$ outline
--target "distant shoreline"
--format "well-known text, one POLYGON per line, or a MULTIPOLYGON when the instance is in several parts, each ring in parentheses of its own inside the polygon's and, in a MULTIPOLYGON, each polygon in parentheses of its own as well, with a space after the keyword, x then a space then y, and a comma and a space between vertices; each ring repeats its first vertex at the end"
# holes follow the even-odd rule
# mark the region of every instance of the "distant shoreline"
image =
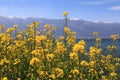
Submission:
MULTIPOLYGON (((91 39, 95 39, 93 38, 76 38, 79 39, 89 39, 87 40, 91 39)), ((107 38, 100 38, 103 39, 111 39, 109 38, 105 37, 107 38)), ((120 40, 120 38, 117 39, 120 40)))

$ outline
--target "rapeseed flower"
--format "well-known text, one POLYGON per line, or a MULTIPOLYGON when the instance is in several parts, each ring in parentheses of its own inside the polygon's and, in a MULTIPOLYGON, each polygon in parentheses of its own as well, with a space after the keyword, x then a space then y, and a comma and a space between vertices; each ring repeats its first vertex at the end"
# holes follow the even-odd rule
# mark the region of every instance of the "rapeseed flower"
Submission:
POLYGON ((62 78, 64 74, 64 71, 62 69, 58 68, 54 68, 52 71, 52 74, 49 76, 53 78, 53 79, 58 78, 62 78))
POLYGON ((38 49, 34 50, 30 53, 33 55, 39 55, 40 54, 40 50, 38 49))
POLYGON ((101 38, 96 38, 96 42, 101 42, 101 38))
POLYGON ((114 34, 110 36, 111 40, 116 41, 118 40, 119 36, 116 34, 114 34))
POLYGON ((47 54, 46 56, 48 61, 51 62, 55 56, 55 55, 51 53, 52 54, 47 54))
POLYGON ((68 34, 69 32, 70 34, 70 28, 68 27, 64 27, 64 32, 68 34))
POLYGON ((3 79, 1 80, 8 80, 8 78, 7 77, 3 77, 3 79))
POLYGON ((58 42, 57 41, 56 46, 55 52, 58 53, 64 53, 66 50, 65 46, 63 42, 58 42))
POLYGON ((50 27, 50 25, 49 24, 45 24, 44 27, 45 29, 49 29, 50 27))
POLYGON ((8 33, 12 32, 14 29, 13 28, 9 28, 5 31, 8 33))
POLYGON ((38 64, 40 60, 37 58, 35 57, 30 60, 30 65, 33 66, 38 64))
POLYGON ((74 69, 69 72, 72 73, 74 75, 79 75, 80 73, 81 72, 77 69, 74 69))
POLYGON ((69 54, 70 59, 74 60, 78 60, 78 54, 74 52, 69 54))
POLYGON ((43 41, 47 39, 46 36, 42 35, 38 36, 37 35, 35 39, 37 43, 40 43, 40 41, 43 41))
POLYGON ((56 27, 54 26, 51 27, 51 25, 47 24, 44 26, 45 30, 42 34, 39 25, 39 23, 34 22, 27 26, 25 30, 23 31, 18 31, 17 25, 14 25, 13 28, 8 28, 5 33, 4 28, 4 27, 0 25, 1 30, 0 37, 0 74, 0 79, 3 80, 8 80, 8 79, 12 80, 17 79, 15 80, 20 80, 23 78, 26 80, 40 80, 38 79, 45 80, 53 80, 51 79, 58 80, 64 79, 77 80, 84 80, 88 79, 93 80, 99 80, 97 79, 104 80, 115 80, 119 79, 119 74, 120 58, 112 55, 110 54, 115 54, 115 53, 117 49, 117 45, 115 44, 118 39, 118 35, 114 34, 115 35, 111 36, 111 40, 113 40, 113 44, 107 46, 106 55, 104 55, 104 51, 100 47, 101 38, 97 38, 98 32, 94 32, 95 40, 95 44, 87 48, 90 50, 86 50, 86 43, 84 40, 80 40, 77 44, 76 41, 76 32, 72 32, 69 27, 65 27, 67 26, 67 17, 68 13, 65 13, 64 15, 66 22, 66 24, 64 28, 64 36, 60 36, 59 38, 54 38, 56 27), (17 33, 14 36, 13 33, 17 33))
POLYGON ((94 36, 98 36, 98 32, 96 31, 94 31, 93 34, 94 36))
POLYGON ((118 73, 112 72, 111 71, 110 76, 114 77, 118 75, 116 74, 118 73))
POLYGON ((3 65, 4 64, 4 60, 2 58, 0 61, 0 65, 3 65))
POLYGON ((84 61, 82 61, 79 63, 83 66, 88 66, 90 64, 88 62, 83 60, 84 61))
POLYGON ((64 11, 63 14, 63 16, 67 16, 68 14, 68 12, 64 11))
POLYGON ((82 54, 85 50, 85 48, 86 44, 84 40, 82 40, 77 43, 79 44, 75 44, 73 47, 73 52, 78 52, 79 50, 82 54))

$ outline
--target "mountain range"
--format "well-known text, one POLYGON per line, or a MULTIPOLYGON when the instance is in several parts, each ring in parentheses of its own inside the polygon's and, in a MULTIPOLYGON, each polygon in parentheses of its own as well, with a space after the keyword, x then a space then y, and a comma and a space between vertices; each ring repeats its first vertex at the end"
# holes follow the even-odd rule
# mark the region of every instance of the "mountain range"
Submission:
MULTIPOLYGON (((77 19, 72 18, 68 20, 68 24, 71 30, 77 32, 77 38, 91 38, 93 37, 92 32, 97 31, 99 33, 99 37, 103 38, 107 38, 111 36, 109 35, 116 34, 120 35, 120 23, 110 23, 98 21, 89 21, 78 19, 77 19)), ((31 23, 32 22, 36 21, 40 21, 41 24, 40 25, 41 29, 43 30, 45 24, 49 24, 57 27, 57 31, 56 29, 55 33, 58 38, 58 36, 62 36, 63 34, 64 23, 65 23, 64 19, 49 19, 45 18, 31 17, 22 18, 18 17, 13 17, 7 16, 9 17, 4 16, 0 16, 0 24, 3 24, 7 29, 7 27, 11 27, 15 24, 17 24, 18 25, 20 30, 24 29, 26 25, 31 23)))

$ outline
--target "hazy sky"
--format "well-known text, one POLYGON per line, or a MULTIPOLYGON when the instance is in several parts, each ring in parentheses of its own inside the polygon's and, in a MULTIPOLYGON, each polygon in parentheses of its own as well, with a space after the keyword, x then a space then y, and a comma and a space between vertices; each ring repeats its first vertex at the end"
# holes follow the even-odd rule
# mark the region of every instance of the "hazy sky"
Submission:
POLYGON ((0 15, 3 16, 9 16, 26 17, 35 17, 46 18, 59 19, 63 18, 62 13, 64 11, 68 11, 69 13, 69 18, 77 18, 85 20, 95 21, 99 21, 114 22, 120 22, 120 0, 0 0, 0 15))

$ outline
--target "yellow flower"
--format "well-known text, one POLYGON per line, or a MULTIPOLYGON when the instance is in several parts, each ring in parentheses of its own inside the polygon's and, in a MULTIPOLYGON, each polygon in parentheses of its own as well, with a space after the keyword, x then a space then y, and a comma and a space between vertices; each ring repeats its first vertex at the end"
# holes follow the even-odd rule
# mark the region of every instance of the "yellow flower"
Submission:
POLYGON ((117 76, 117 73, 113 72, 112 73, 111 71, 110 76, 115 77, 113 76, 117 76))
POLYGON ((93 34, 94 36, 98 36, 98 32, 96 31, 94 31, 93 34))
POLYGON ((4 59, 1 59, 0 61, 0 65, 3 65, 4 63, 4 59))
POLYGON ((80 45, 80 46, 77 44, 76 43, 73 47, 73 52, 77 52, 81 50, 84 50, 84 46, 80 45))
POLYGON ((21 62, 21 60, 19 59, 15 59, 13 64, 15 65, 21 62))
POLYGON ((82 40, 77 43, 79 44, 75 44, 73 47, 73 52, 76 52, 81 51, 79 52, 84 53, 86 44, 84 40, 82 40))
POLYGON ((106 79, 106 76, 102 76, 102 80, 107 80, 109 79, 106 79))
POLYGON ((58 68, 55 69, 55 70, 57 73, 57 77, 63 77, 64 73, 62 69, 58 68))
POLYGON ((117 46, 115 45, 110 45, 112 46, 108 45, 107 48, 109 51, 116 50, 117 48, 117 46))
POLYGON ((62 78, 64 74, 63 70, 59 68, 54 68, 52 71, 52 77, 55 78, 62 78))
POLYGON ((51 32, 51 30, 49 30, 46 32, 46 36, 50 36, 51 32))
POLYGON ((69 78, 72 78, 72 75, 68 75, 69 78))
POLYGON ((36 22, 36 24, 35 24, 37 27, 40 26, 40 22, 36 22))
POLYGON ((86 46, 86 42, 83 40, 81 40, 77 43, 80 45, 86 46))
POLYGON ((5 77, 1 80, 9 80, 7 79, 9 78, 5 77))
POLYGON ((60 36, 59 38, 60 40, 64 40, 64 36, 60 36))
POLYGON ((14 25, 13 28, 15 31, 18 27, 18 25, 14 25))
POLYGON ((96 42, 101 42, 101 38, 96 38, 96 42))
POLYGON ((90 61, 89 64, 89 66, 94 67, 95 65, 95 61, 90 61))
POLYGON ((47 54, 46 57, 47 55, 47 60, 50 61, 56 56, 53 54, 47 54))
POLYGON ((75 35, 76 35, 76 32, 73 32, 70 34, 75 35))
POLYGON ((40 24, 40 22, 32 22, 31 25, 31 27, 38 27, 40 24))
POLYGON ((35 57, 36 58, 32 58, 30 61, 30 65, 33 66, 38 64, 40 60, 39 59, 35 57))
POLYGON ((111 40, 116 41, 118 40, 119 36, 116 34, 114 34, 110 36, 111 40))
POLYGON ((112 55, 107 55, 106 58, 108 60, 112 58, 112 55))
POLYGON ((55 74, 53 74, 49 75, 50 78, 55 79, 56 78, 55 74))
POLYGON ((40 43, 40 41, 43 41, 47 39, 46 36, 42 35, 38 36, 37 35, 35 39, 37 43, 40 43))
POLYGON ((56 30, 56 26, 52 26, 52 30, 56 30))
POLYGON ((87 61, 82 61, 79 63, 83 66, 88 66, 89 65, 87 61))
POLYGON ((4 25, 1 25, 0 23, 0 29, 4 29, 4 25))
POLYGON ((107 47, 108 50, 111 50, 112 48, 109 44, 107 47))
POLYGON ((67 39, 66 39, 68 44, 70 45, 74 45, 75 41, 76 41, 76 37, 74 36, 68 36, 67 39))
POLYGON ((42 76, 47 76, 48 75, 47 71, 45 71, 37 70, 37 73, 42 76))
POLYGON ((10 61, 5 58, 4 59, 5 64, 6 63, 10 63, 10 61))
POLYGON ((78 69, 75 69, 71 70, 71 73, 74 75, 79 75, 79 73, 80 73, 78 69))
POLYGON ((113 44, 111 48, 115 50, 118 48, 114 45, 113 44))
POLYGON ((0 65, 3 65, 5 63, 10 63, 10 61, 5 58, 0 60, 0 65))
POLYGON ((12 32, 14 29, 13 28, 9 28, 5 31, 8 33, 12 32))
POLYGON ((53 44, 53 40, 47 40, 46 45, 46 49, 52 49, 53 44))
POLYGON ((77 54, 73 52, 74 53, 70 53, 69 55, 70 59, 77 60, 78 60, 78 54, 77 54))
POLYGON ((99 54, 103 51, 102 50, 101 48, 97 48, 92 46, 90 48, 90 52, 89 50, 90 54, 99 54))
POLYGON ((17 80, 21 80, 21 78, 17 78, 17 80))
POLYGON ((64 53, 66 50, 65 46, 63 42, 57 42, 55 52, 58 53, 64 53))
POLYGON ((38 50, 34 50, 30 53, 33 55, 39 55, 40 54, 40 50, 36 49, 38 50))
POLYGON ((19 47, 21 47, 25 45, 27 43, 24 41, 16 41, 18 40, 14 41, 15 45, 19 47))
POLYGON ((99 73, 102 74, 104 73, 103 69, 101 69, 99 73))
POLYGON ((64 32, 68 34, 69 32, 70 34, 70 28, 68 27, 64 27, 64 32))
POLYGON ((44 25, 45 30, 46 29, 49 29, 51 27, 49 26, 51 25, 48 24, 44 25))
POLYGON ((63 16, 67 16, 68 14, 68 12, 64 11, 63 14, 63 16))
POLYGON ((96 54, 101 54, 102 50, 101 48, 97 49, 96 50, 96 54))

